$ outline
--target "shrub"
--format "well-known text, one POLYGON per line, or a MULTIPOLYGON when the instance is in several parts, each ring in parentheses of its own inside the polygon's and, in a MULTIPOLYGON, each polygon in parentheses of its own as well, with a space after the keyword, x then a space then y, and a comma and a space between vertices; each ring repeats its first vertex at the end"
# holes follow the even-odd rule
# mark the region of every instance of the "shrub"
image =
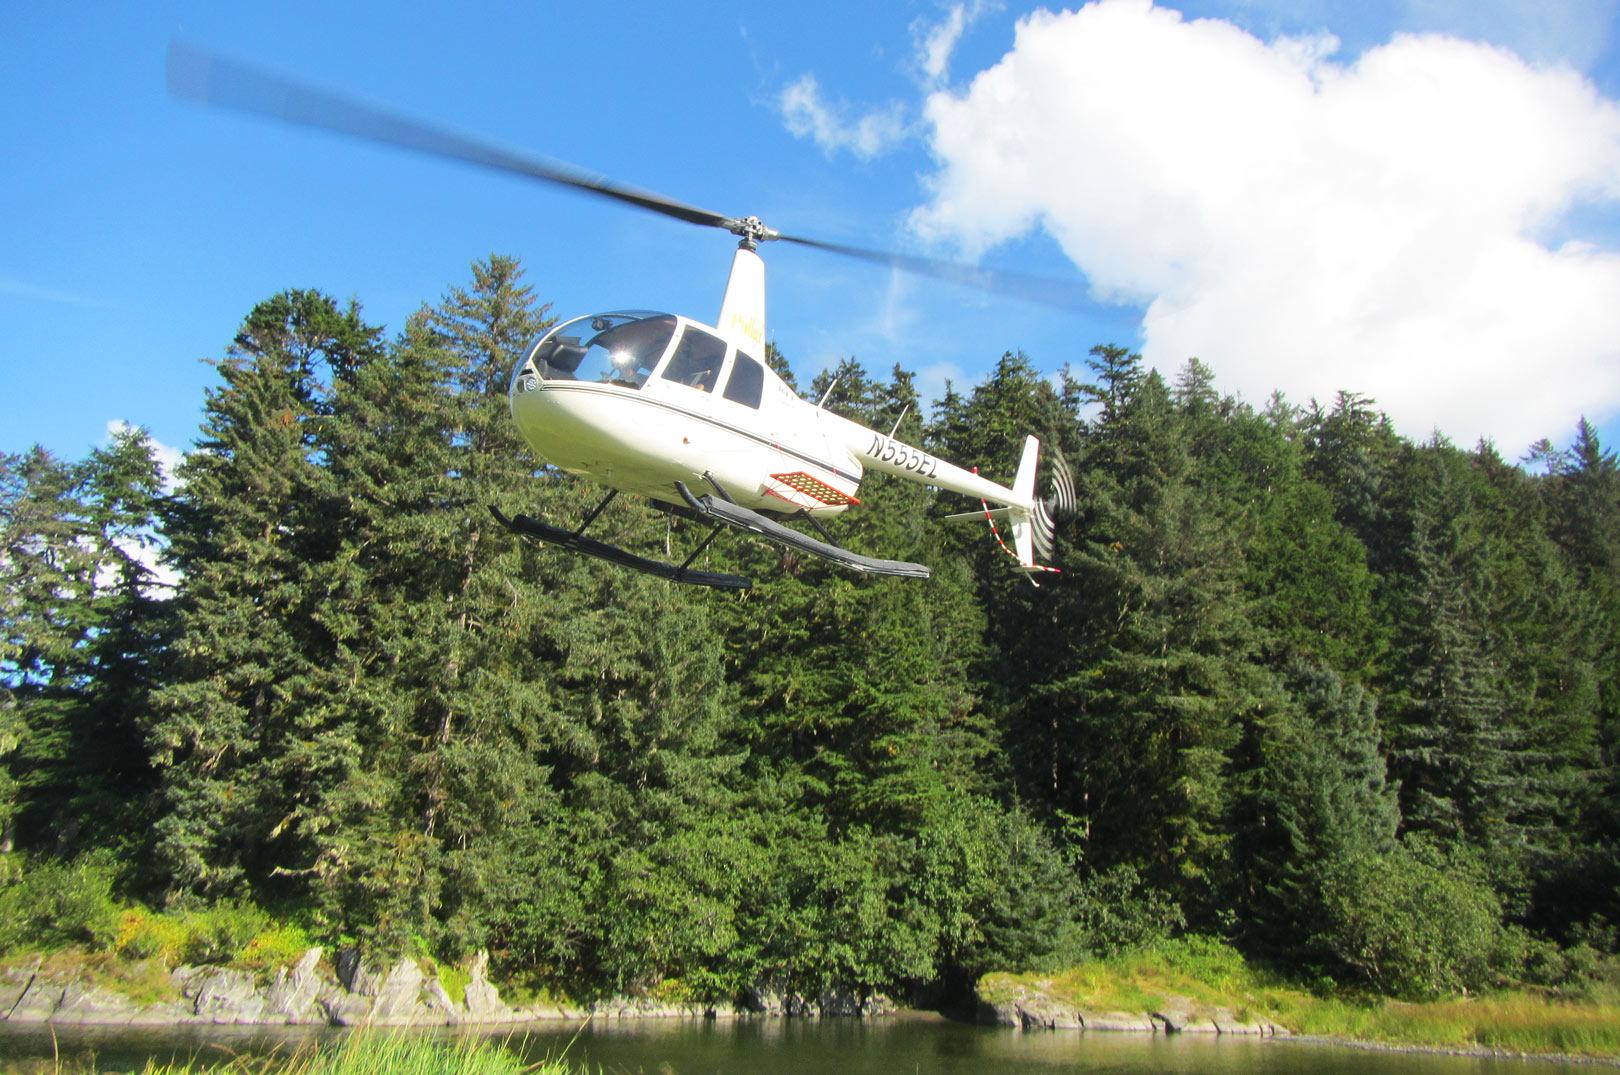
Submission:
POLYGON ((174 963, 187 946, 188 935, 181 921, 172 916, 134 907, 122 911, 118 916, 118 927, 113 943, 114 951, 122 957, 137 959, 156 959, 166 964, 174 963))
POLYGON ((260 936, 274 931, 276 927, 267 913, 248 903, 221 903, 205 908, 186 912, 181 916, 186 939, 182 956, 186 962, 200 964, 221 964, 234 961, 260 936))
POLYGON ((23 947, 58 948, 74 944, 108 947, 118 935, 121 912, 112 895, 114 872, 106 857, 96 853, 70 862, 37 862, 26 865, 11 882, 0 886, 0 950, 8 951, 23 947))
POLYGON ((1510 946, 1502 928, 1499 902, 1489 888, 1455 865, 1432 862, 1432 856, 1403 845, 1388 853, 1359 855, 1344 859, 1330 873, 1324 886, 1327 911, 1327 945, 1342 961, 1382 992, 1415 1000, 1485 987, 1510 946))
POLYGON ((304 955, 311 946, 311 940, 302 928, 289 925, 273 925, 255 935, 232 956, 230 963, 238 968, 264 972, 294 963, 304 955))

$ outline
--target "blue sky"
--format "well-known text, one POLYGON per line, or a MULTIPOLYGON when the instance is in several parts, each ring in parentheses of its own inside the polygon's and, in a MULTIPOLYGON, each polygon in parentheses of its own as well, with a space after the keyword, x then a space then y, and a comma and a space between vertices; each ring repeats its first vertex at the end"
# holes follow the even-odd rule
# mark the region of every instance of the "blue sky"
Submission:
POLYGON ((253 304, 287 287, 319 287, 396 332, 410 312, 468 279, 469 262, 495 252, 521 257, 535 291, 563 316, 631 306, 714 318, 730 261, 731 237, 525 182, 167 98, 164 52, 172 37, 723 213, 756 215, 785 232, 1075 279, 1093 298, 1079 314, 1062 313, 799 249, 769 248, 769 332, 803 376, 851 354, 879 374, 899 362, 936 395, 947 378, 970 385, 1007 349, 1022 349, 1042 371, 1082 364, 1092 344, 1124 343, 1170 373, 1195 354, 1214 368, 1219 386, 1260 404, 1276 388, 1298 403, 1345 388, 1375 396, 1408 437, 1438 429, 1465 446, 1486 435, 1511 459, 1539 436, 1566 444, 1584 413, 1620 448, 1620 0, 1208 1, 1175 6, 1112 0, 1062 12, 1009 3, 625 4, 290 3, 7 4, 0 8, 4 228, 0 230, 0 452, 41 444, 72 459, 106 438, 109 421, 145 425, 161 444, 183 450, 194 437, 210 369, 253 304))

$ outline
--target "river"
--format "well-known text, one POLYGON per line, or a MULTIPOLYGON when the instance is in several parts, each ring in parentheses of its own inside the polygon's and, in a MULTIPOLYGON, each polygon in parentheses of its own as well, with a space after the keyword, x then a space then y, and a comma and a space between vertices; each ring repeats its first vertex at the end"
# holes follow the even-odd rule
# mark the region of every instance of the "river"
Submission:
MULTIPOLYGON (((1089 1073, 1120 1075, 1567 1075, 1607 1070, 1577 1063, 1386 1052, 1310 1043, 1230 1037, 1164 1036, 1079 1031, 1027 1032, 952 1022, 935 1017, 905 1015, 868 1020, 754 1019, 716 1022, 664 1020, 594 1022, 583 1028, 547 1023, 502 1032, 498 1037, 534 1060, 564 1054, 592 1071, 628 1075, 1034 1075, 1089 1073)), ((315 1032, 274 1032, 208 1028, 155 1031, 57 1029, 54 1043, 50 1028, 0 1026, 0 1072, 27 1070, 37 1058, 94 1056, 96 1072, 138 1072, 149 1059, 225 1063, 233 1056, 289 1049, 315 1032)), ((323 1040, 344 1032, 320 1031, 323 1040)))

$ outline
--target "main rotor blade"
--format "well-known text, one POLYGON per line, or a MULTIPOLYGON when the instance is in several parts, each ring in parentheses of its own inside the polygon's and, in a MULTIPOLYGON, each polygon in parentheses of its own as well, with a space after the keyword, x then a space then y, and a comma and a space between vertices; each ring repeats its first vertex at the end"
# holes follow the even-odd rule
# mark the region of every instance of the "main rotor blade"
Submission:
POLYGON ((952 261, 858 247, 801 237, 777 234, 771 238, 899 269, 904 271, 1030 302, 1067 312, 1076 312, 1084 309, 1086 298, 1080 283, 1036 275, 983 268, 952 261))
POLYGON ((653 194, 625 187, 561 163, 528 157, 440 128, 408 119, 329 91, 317 89, 252 66, 201 51, 178 42, 170 42, 167 58, 167 86, 171 95, 436 156, 458 160, 599 195, 694 224, 725 228, 732 222, 730 217, 653 194))
POLYGON ((752 242, 781 240, 1067 311, 1083 309, 1084 297, 1079 284, 1021 273, 985 269, 951 261, 864 248, 777 233, 753 218, 735 218, 616 183, 561 162, 526 156, 450 130, 413 120, 329 90, 315 88, 255 66, 218 56, 172 40, 167 55, 167 88, 173 96, 339 134, 572 188, 698 225, 726 229, 752 242))

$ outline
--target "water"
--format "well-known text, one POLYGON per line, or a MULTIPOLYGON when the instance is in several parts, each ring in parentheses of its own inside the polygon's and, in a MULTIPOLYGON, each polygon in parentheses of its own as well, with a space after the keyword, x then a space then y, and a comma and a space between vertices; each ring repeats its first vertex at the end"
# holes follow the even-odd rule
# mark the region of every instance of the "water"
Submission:
MULTIPOLYGON (((929 1016, 902 1016, 872 1020, 749 1019, 736 1021, 608 1020, 579 1027, 544 1022, 491 1035, 532 1060, 561 1055, 612 1075, 993 1075, 1059 1075, 1066 1072, 1123 1075, 1515 1075, 1592 1075, 1592 1066, 1541 1061, 1394 1053, 1315 1044, 1233 1037, 1165 1036, 1072 1031, 1028 1032, 955 1023, 929 1016)), ((124 1031, 57 1028, 54 1047, 50 1028, 0 1026, 0 1073, 30 1069, 33 1060, 78 1057, 94 1052, 96 1072, 138 1072, 149 1060, 224 1064, 234 1056, 290 1051, 311 1038, 336 1041, 345 1032, 216 1028, 124 1031)))

